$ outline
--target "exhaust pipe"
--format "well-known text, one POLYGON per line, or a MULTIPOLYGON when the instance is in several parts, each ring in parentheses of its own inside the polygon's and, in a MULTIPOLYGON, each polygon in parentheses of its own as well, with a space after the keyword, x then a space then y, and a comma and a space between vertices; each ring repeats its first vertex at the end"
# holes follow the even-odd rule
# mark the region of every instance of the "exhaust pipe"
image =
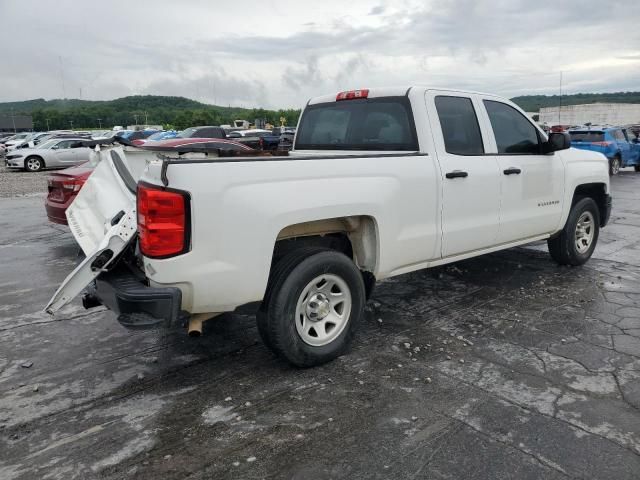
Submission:
POLYGON ((198 337, 202 335, 202 329, 203 319, 198 315, 194 315, 196 316, 191 317, 188 324, 188 336, 193 337, 198 337))
POLYGON ((198 337, 202 335, 202 328, 204 322, 213 318, 221 314, 218 313, 199 313, 191 316, 188 323, 188 336, 193 337, 198 337))

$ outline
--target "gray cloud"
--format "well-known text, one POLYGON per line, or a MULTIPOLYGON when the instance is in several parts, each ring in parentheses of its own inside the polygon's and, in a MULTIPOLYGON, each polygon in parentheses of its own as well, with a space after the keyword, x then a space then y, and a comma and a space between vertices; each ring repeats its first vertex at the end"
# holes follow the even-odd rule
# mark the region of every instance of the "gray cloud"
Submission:
POLYGON ((208 2, 156 2, 152 8, 142 2, 112 1, 108 9, 61 0, 53 4, 44 1, 24 0, 20 2, 0 2, 0 17, 5 19, 0 39, 13 47, 3 53, 3 79, 0 100, 61 97, 66 96, 103 99, 137 93, 181 95, 205 101, 248 106, 285 107, 302 105, 308 97, 346 88, 418 82, 436 85, 489 91, 509 95, 528 93, 556 93, 559 70, 565 71, 565 91, 603 91, 639 89, 638 67, 640 34, 635 17, 628 14, 628 2, 607 1, 607 15, 603 15, 601 1, 577 0, 531 2, 527 0, 498 0, 382 1, 372 7, 362 0, 346 4, 337 0, 327 0, 320 6, 309 7, 290 0, 281 0, 275 9, 268 1, 245 6, 232 4, 220 12, 208 2), (621 43, 615 31, 625 32, 625 41, 621 43))
POLYGON ((137 93, 148 94, 178 96, 184 96, 205 103, 215 104, 223 106, 231 105, 245 107, 251 107, 270 103, 266 84, 259 78, 240 78, 227 74, 224 70, 197 77, 185 76, 176 80, 170 74, 164 79, 158 79, 148 84, 137 93))
POLYGON ((285 84, 294 90, 299 91, 306 85, 322 82, 322 80, 318 66, 318 60, 316 56, 310 56, 301 67, 287 67, 284 73, 283 77, 285 84))

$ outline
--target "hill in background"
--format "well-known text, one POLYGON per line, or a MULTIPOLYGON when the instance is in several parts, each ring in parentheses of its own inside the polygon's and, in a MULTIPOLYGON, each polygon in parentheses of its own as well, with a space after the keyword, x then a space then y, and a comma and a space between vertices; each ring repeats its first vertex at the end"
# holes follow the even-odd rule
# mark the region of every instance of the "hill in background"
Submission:
MULTIPOLYGON (((107 101, 96 101, 73 99, 60 99, 50 100, 38 99, 16 102, 0 103, 0 114, 32 114, 35 130, 79 128, 110 128, 115 125, 125 125, 137 124, 162 125, 166 128, 182 129, 193 125, 211 125, 230 124, 236 119, 245 119, 252 122, 256 119, 264 119, 273 124, 279 124, 279 119, 284 116, 287 125, 296 125, 301 110, 291 109, 282 110, 248 109, 233 107, 225 107, 206 104, 182 97, 144 95, 146 96, 130 96, 107 101)), ((562 96, 562 105, 572 105, 601 102, 610 103, 640 103, 640 92, 619 92, 617 93, 582 93, 562 96)), ((553 107, 559 105, 560 96, 531 95, 515 97, 513 101, 526 111, 533 112, 537 111, 542 107, 553 107)))
POLYGON ((29 114, 33 116, 35 130, 81 128, 99 128, 99 124, 106 128, 110 128, 115 125, 123 126, 136 124, 136 117, 138 124, 162 125, 166 128, 182 129, 194 125, 210 125, 231 124, 234 119, 245 119, 252 122, 256 119, 264 119, 273 124, 280 124, 279 119, 284 116, 287 125, 296 125, 300 110, 293 109, 281 110, 251 109, 210 105, 181 97, 144 95, 146 96, 130 96, 108 101, 96 101, 72 99, 60 99, 50 100, 38 99, 16 102, 0 103, 0 114, 29 114))
MULTIPOLYGON (((617 92, 615 93, 582 93, 567 95, 562 95, 562 105, 576 105, 596 103, 640 103, 640 92, 617 92)), ((528 96, 520 96, 510 99, 524 110, 530 112, 535 112, 544 107, 557 107, 560 102, 560 95, 554 95, 548 96, 544 95, 532 95, 528 96)))

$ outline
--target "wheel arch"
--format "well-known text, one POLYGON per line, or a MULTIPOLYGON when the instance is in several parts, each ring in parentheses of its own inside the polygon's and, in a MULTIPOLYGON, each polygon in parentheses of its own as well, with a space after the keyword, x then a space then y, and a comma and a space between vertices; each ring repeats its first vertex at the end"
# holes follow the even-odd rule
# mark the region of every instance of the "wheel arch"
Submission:
POLYGON ((587 183, 583 184, 577 185, 574 191, 571 206, 573 207, 579 199, 586 197, 592 198, 597 204, 600 216, 600 226, 603 227, 606 222, 607 212, 607 187, 605 183, 587 183))
POLYGON ((365 215, 321 219, 290 225, 282 229, 278 234, 274 245, 272 267, 281 258, 293 249, 301 247, 317 246, 339 251, 351 258, 362 273, 368 296, 371 292, 375 283, 375 275, 378 263, 379 240, 377 223, 373 217, 365 215))

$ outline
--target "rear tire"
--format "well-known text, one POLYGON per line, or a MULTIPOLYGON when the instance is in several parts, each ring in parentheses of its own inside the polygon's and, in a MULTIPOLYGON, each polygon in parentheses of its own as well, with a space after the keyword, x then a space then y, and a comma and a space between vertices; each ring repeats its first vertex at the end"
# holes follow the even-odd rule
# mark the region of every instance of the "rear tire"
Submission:
POLYGON ((302 247, 294 250, 280 258, 274 260, 272 266, 267 288, 262 304, 256 314, 257 325, 258 331, 263 342, 269 349, 276 353, 273 343, 269 334, 267 310, 273 293, 273 287, 277 278, 287 275, 292 268, 307 257, 322 252, 327 251, 327 249, 316 247, 302 247))
POLYGON ((365 302, 365 288, 362 274, 350 258, 340 252, 319 248, 308 247, 297 249, 283 257, 274 267, 264 301, 257 318, 259 331, 266 345, 275 353, 297 367, 311 367, 331 361, 344 353, 352 342, 358 324, 363 314, 365 302))
POLYGON ((609 165, 610 163, 609 172, 610 176, 613 176, 618 174, 620 170, 621 166, 621 159, 619 155, 616 155, 610 160, 609 165))
POLYGON ((32 156, 25 159, 24 167, 25 171, 32 172, 37 172, 41 170, 44 166, 44 162, 42 158, 36 156, 32 156))
POLYGON ((635 172, 640 172, 640 165, 635 165, 634 168, 635 172))
POLYGON ((593 253, 599 237, 600 217, 598 206, 592 198, 584 197, 575 202, 571 210, 565 226, 559 235, 547 241, 550 255, 558 264, 578 266, 587 262, 593 253))

